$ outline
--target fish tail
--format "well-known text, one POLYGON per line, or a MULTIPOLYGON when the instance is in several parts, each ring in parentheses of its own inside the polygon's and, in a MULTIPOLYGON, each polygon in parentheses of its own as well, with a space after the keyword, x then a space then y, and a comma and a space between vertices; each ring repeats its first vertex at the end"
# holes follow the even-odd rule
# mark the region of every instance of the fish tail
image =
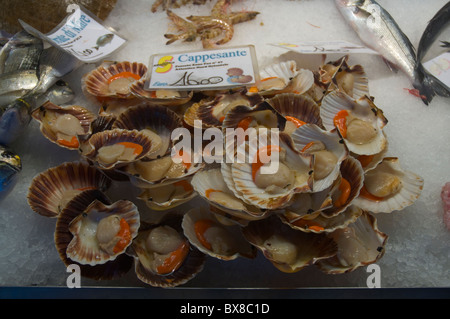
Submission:
POLYGON ((169 39, 166 43, 166 45, 168 45, 178 40, 180 38, 176 35, 172 34, 164 34, 164 37, 168 39, 169 39))
POLYGON ((423 101, 427 105, 430 103, 435 95, 443 96, 446 97, 450 97, 450 91, 438 81, 433 77, 426 72, 421 63, 418 63, 415 71, 416 75, 416 80, 413 86, 418 90, 423 101))

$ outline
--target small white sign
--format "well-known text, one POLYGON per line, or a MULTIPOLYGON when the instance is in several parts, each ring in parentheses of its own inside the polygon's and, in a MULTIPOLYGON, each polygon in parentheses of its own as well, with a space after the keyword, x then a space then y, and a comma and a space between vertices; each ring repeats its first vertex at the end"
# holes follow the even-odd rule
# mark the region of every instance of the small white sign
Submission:
POLYGON ((183 52, 179 53, 163 54, 159 54, 151 56, 148 69, 151 71, 144 88, 148 90, 166 89, 187 90, 200 90, 229 88, 239 86, 249 86, 255 84, 259 77, 254 47, 250 46, 211 50, 183 52))
POLYGON ((101 24, 92 16, 86 13, 76 4, 74 11, 57 27, 56 31, 47 34, 43 34, 31 26, 20 20, 20 22, 26 31, 32 34, 38 35, 39 37, 64 50, 71 54, 80 60, 87 63, 98 61, 104 58, 116 50, 124 44, 126 40, 120 37, 117 33, 113 32, 101 24))
POLYGON ((362 45, 352 43, 344 41, 307 41, 305 42, 279 43, 271 44, 271 45, 284 48, 290 50, 301 53, 306 54, 321 54, 342 53, 347 54, 354 53, 375 54, 379 54, 373 50, 362 45))
POLYGON ((441 82, 450 88, 450 52, 446 52, 424 63, 423 64, 424 68, 441 82))

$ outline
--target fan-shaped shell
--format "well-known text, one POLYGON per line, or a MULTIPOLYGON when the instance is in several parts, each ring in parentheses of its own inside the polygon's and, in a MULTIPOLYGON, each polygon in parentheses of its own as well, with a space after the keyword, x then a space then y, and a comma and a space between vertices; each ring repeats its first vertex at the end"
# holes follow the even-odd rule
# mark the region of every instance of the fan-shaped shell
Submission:
POLYGON ((353 223, 342 229, 338 229, 332 233, 330 235, 337 244, 338 250, 336 255, 328 259, 322 260, 317 263, 319 269, 328 274, 340 274, 350 272, 360 267, 374 263, 380 259, 384 254, 388 236, 378 229, 376 218, 369 213, 364 211, 362 215, 353 223))
POLYGON ((332 239, 323 234, 315 234, 307 233, 293 229, 284 223, 276 216, 269 216, 271 217, 258 221, 254 221, 242 229, 245 238, 252 244, 258 248, 269 261, 281 271, 289 273, 298 271, 323 259, 326 259, 336 255, 337 251, 337 245, 332 239))
POLYGON ((99 132, 94 134, 85 142, 80 146, 81 155, 93 162, 101 168, 104 169, 109 169, 125 165, 139 160, 145 157, 153 151, 153 141, 150 136, 137 130, 116 129, 118 128, 99 132), (114 147, 120 144, 120 148, 114 149, 110 152, 101 152, 107 147, 114 147), (127 152, 129 148, 131 152, 127 152))
POLYGON ((148 104, 142 104, 137 106, 131 107, 118 116, 112 126, 112 129, 116 128, 130 130, 136 130, 150 134, 152 141, 152 147, 153 151, 146 156, 146 158, 152 159, 166 155, 170 152, 173 143, 171 137, 172 133, 175 129, 183 127, 182 119, 173 111, 163 106, 159 106, 148 104))
POLYGON ((125 200, 120 200, 108 205, 98 200, 94 200, 86 209, 73 219, 69 226, 69 230, 72 234, 73 238, 67 247, 66 253, 68 258, 81 264, 87 264, 93 266, 113 260, 119 255, 124 253, 126 249, 137 235, 140 224, 140 217, 138 209, 131 201, 125 200), (113 234, 109 234, 115 229, 109 221, 120 222, 119 230, 113 234), (127 228, 125 233, 121 235, 124 226, 127 228), (105 237, 113 237, 113 239, 108 238, 108 243, 105 239, 105 237), (102 226, 102 222, 107 222, 106 226, 102 226))
POLYGON ((340 164, 348 157, 348 152, 344 145, 341 143, 341 139, 336 131, 330 131, 330 132, 323 130, 318 126, 313 124, 304 124, 295 130, 291 135, 292 139, 297 150, 303 152, 309 153, 315 155, 314 166, 314 182, 313 191, 320 191, 330 187, 340 174, 340 164), (314 147, 315 144, 320 144, 319 148, 314 147))
POLYGON ((423 178, 412 172, 405 170, 401 167, 399 159, 395 157, 386 157, 373 169, 365 173, 364 180, 364 185, 358 197, 355 199, 354 204, 365 210, 375 213, 390 213, 394 211, 398 211, 413 204, 419 197, 422 191, 424 182, 423 178), (377 189, 376 195, 372 194, 369 189, 377 189), (375 196, 382 194, 385 196, 375 196))
POLYGON ((104 63, 84 76, 83 82, 86 92, 96 97, 107 97, 124 98, 135 97, 131 94, 130 87, 131 83, 139 80, 147 74, 147 67, 145 64, 134 62, 123 61, 123 62, 104 63))
POLYGON ((216 218, 214 214, 204 207, 200 207, 191 209, 184 215, 182 225, 185 236, 189 239, 190 243, 206 254, 212 257, 227 261, 241 257, 252 258, 256 257, 256 250, 242 235, 240 226, 236 225, 232 225, 226 226, 220 223, 216 218))
POLYGON ((322 102, 320 110, 320 114, 324 125, 327 130, 337 129, 339 133, 343 138, 346 146, 352 152, 359 155, 371 155, 379 153, 387 146, 387 140, 383 132, 383 128, 387 124, 387 120, 380 109, 376 107, 370 98, 366 96, 356 100, 344 93, 339 91, 333 91, 325 96, 322 102), (335 122, 337 118, 344 123, 336 127, 335 122), (354 128, 350 129, 351 125, 354 128))
MULTIPOLYGON (((178 216, 168 215, 157 224, 142 223, 138 236, 134 240, 131 248, 128 253, 133 256, 135 261, 135 272, 139 280, 154 287, 173 287, 181 285, 189 281, 202 271, 206 260, 205 255, 196 248, 189 244, 189 241, 184 236, 181 226, 182 217, 178 216), (151 231, 160 227, 168 227, 179 234, 179 239, 184 244, 179 246, 179 249, 188 253, 178 258, 171 266, 171 271, 167 273, 158 273, 155 269, 155 258, 162 257, 173 254, 176 250, 171 253, 156 252, 147 243, 151 231), (186 246, 188 251, 184 251, 186 246)), ((169 241, 170 237, 158 239, 155 234, 154 239, 157 240, 169 241)))
POLYGON ((73 150, 78 150, 79 144, 78 140, 80 136, 85 136, 90 134, 90 129, 91 123, 97 118, 92 112, 85 108, 77 105, 65 106, 60 106, 48 101, 32 112, 32 117, 40 123, 40 130, 44 137, 45 137, 52 142, 62 147, 73 150))
POLYGON ((115 260, 106 262, 106 263, 93 266, 80 264, 67 257, 66 250, 73 237, 69 230, 70 223, 88 207, 94 200, 98 200, 106 204, 110 204, 111 202, 105 195, 105 194, 98 190, 86 190, 73 198, 63 210, 56 220, 55 234, 54 235, 55 245, 61 259, 66 267, 76 264, 80 267, 80 272, 81 276, 97 280, 108 280, 117 279, 129 272, 133 265, 133 258, 125 254, 118 255, 115 260))
POLYGON ((72 198, 83 191, 91 189, 97 189, 101 191, 108 189, 111 184, 111 180, 94 167, 84 162, 67 162, 55 167, 50 168, 34 177, 29 188, 27 197, 28 203, 32 210, 43 216, 50 217, 57 217, 72 198))

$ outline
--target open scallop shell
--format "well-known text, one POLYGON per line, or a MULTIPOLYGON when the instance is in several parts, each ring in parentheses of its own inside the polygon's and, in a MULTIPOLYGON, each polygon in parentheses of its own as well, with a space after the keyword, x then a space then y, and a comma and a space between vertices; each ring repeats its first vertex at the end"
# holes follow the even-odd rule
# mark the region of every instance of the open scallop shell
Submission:
POLYGON ((135 96, 131 94, 130 87, 131 83, 135 82, 147 74, 147 66, 143 63, 123 61, 125 62, 105 62, 97 68, 86 74, 83 78, 84 82, 83 82, 86 92, 96 97, 132 98, 135 96), (122 83, 118 83, 119 80, 122 83))
POLYGON ((275 96, 266 101, 273 106, 276 111, 277 111, 285 117, 287 121, 284 130, 288 134, 297 128, 296 121, 298 120, 307 123, 315 124, 323 128, 320 116, 320 109, 317 103, 308 96, 291 93, 282 93, 275 96))
POLYGON ((380 152, 376 154, 370 155, 361 155, 355 154, 350 152, 350 156, 351 156, 357 159, 361 164, 364 171, 365 172, 375 168, 386 156, 387 153, 389 149, 389 142, 387 138, 386 140, 386 147, 380 152))
POLYGON ((314 180, 313 192, 324 190, 330 186, 336 180, 340 173, 340 166, 343 160, 347 159, 348 152, 344 145, 341 143, 341 139, 336 131, 326 131, 314 124, 304 124, 295 130, 291 135, 292 139, 297 150, 301 152, 306 152, 315 155, 314 180), (319 161, 317 157, 321 154, 314 151, 314 147, 310 147, 311 143, 320 143, 325 148, 321 151, 326 151, 333 155, 336 162, 331 169, 322 163, 327 161, 319 161), (319 162, 320 164, 320 172, 319 169, 319 162))
POLYGON ((271 95, 278 93, 287 87, 291 80, 298 74, 296 62, 293 60, 288 61, 284 61, 271 64, 266 67, 260 71, 260 80, 257 82, 255 87, 250 90, 250 92, 255 91, 264 96, 271 95))
POLYGON ((253 96, 246 95, 246 89, 242 89, 234 92, 221 93, 215 96, 214 99, 205 99, 192 104, 191 106, 187 108, 184 114, 184 122, 191 127, 201 128, 203 129, 213 127, 222 128, 222 123, 226 115, 230 110, 239 105, 253 106, 263 101, 261 95, 251 95, 253 96), (195 122, 200 121, 202 122, 195 122))
POLYGON ((350 205, 354 203, 355 199, 358 197, 364 181, 364 172, 362 168, 361 163, 357 160, 350 156, 341 163, 340 171, 340 175, 332 187, 331 193, 333 204, 333 206, 326 209, 320 212, 323 216, 328 218, 333 217, 339 214, 347 209, 350 205), (350 191, 346 200, 340 204, 336 205, 338 198, 340 197, 341 191, 339 188, 342 182, 342 179, 346 180, 349 184, 350 188, 350 191))
POLYGON ((163 106, 159 106, 148 104, 143 104, 129 108, 120 115, 116 119, 112 126, 113 130, 115 128, 130 130, 136 130, 149 133, 152 139, 152 147, 153 151, 146 156, 146 158, 152 159, 166 155, 170 152, 172 145, 171 135, 174 130, 183 126, 181 118, 173 111, 163 106))
POLYGON ((270 262, 278 269, 283 272, 290 273, 296 272, 323 259, 328 259, 337 254, 337 246, 335 242, 324 234, 317 234, 307 233, 293 229, 284 223, 276 216, 269 216, 271 217, 258 221, 254 221, 242 229, 244 237, 252 244, 257 247, 270 262))
MULTIPOLYGON (((247 203, 265 209, 274 209, 279 208, 287 204, 295 193, 309 191, 312 189, 313 175, 313 157, 308 154, 302 155, 293 148, 292 142, 287 135, 280 133, 279 146, 281 156, 276 157, 270 156, 270 165, 263 164, 269 171, 270 176, 274 177, 279 175, 279 168, 285 167, 289 170, 292 177, 292 182, 277 179, 282 183, 288 183, 285 188, 274 184, 264 188, 259 187, 254 178, 254 165, 256 164, 255 157, 259 152, 260 149, 268 149, 270 142, 260 134, 256 140, 246 143, 248 150, 244 150, 244 161, 240 160, 241 156, 237 155, 235 161, 231 163, 229 170, 223 169, 222 174, 231 174, 223 177, 228 186, 231 182, 235 185, 229 188, 235 192, 236 196, 242 199, 247 203), (274 191, 268 190, 273 188, 275 187, 274 191)), ((257 171, 262 170, 261 166, 257 171)))
POLYGON ((85 264, 93 266, 113 260, 119 255, 124 253, 127 247, 131 245, 132 241, 137 235, 140 224, 140 216, 137 207, 131 202, 127 200, 120 200, 108 205, 98 200, 94 200, 86 209, 73 219, 69 226, 69 230, 74 237, 68 245, 66 252, 68 258, 81 264, 85 264), (110 216, 125 220, 129 227, 129 237, 128 242, 112 252, 101 247, 97 236, 100 222, 110 216))
POLYGON ((193 95, 193 91, 186 91, 164 90, 145 90, 145 83, 147 79, 142 79, 132 83, 130 86, 130 90, 133 95, 139 99, 143 99, 154 105, 159 105, 169 107, 173 107, 182 105, 188 103, 192 99, 193 95))
POLYGON ((249 220, 253 220, 266 217, 267 211, 246 203, 240 198, 236 197, 232 190, 229 189, 222 175, 222 172, 220 168, 213 168, 211 169, 206 169, 196 173, 193 177, 191 183, 197 193, 211 205, 215 206, 219 209, 226 212, 231 215, 249 220))
MULTIPOLYGON (((387 146, 387 140, 383 131, 384 126, 387 124, 387 120, 380 109, 376 107, 372 100, 366 96, 356 100, 344 93, 339 91, 333 91, 325 96, 322 102, 320 110, 321 117, 324 125, 327 130, 331 130, 336 129, 334 122, 335 116, 341 111, 347 111, 353 117, 361 121, 361 123, 367 123, 374 130, 375 134, 371 139, 366 142, 349 140, 349 136, 343 137, 345 144, 350 151, 359 155, 371 155, 379 153, 387 146)), ((338 132, 343 136, 343 132, 337 127, 338 132)))
POLYGON ((135 272, 139 280, 154 287, 175 287, 184 284, 193 278, 202 271, 206 260, 206 255, 201 252, 196 248, 191 245, 188 246, 189 251, 181 263, 177 263, 172 271, 166 274, 160 274, 153 269, 152 265, 158 253, 151 250, 146 243, 149 235, 152 230, 158 227, 168 226, 175 230, 186 244, 189 244, 188 239, 184 237, 183 231, 181 225, 182 218, 178 216, 167 215, 157 224, 142 223, 138 235, 134 240, 132 245, 127 253, 134 257, 135 263, 135 272))
POLYGON ((45 137, 52 142, 62 147, 73 150, 78 150, 79 144, 78 140, 79 136, 85 136, 90 134, 90 128, 91 124, 96 118, 95 114, 83 107, 78 105, 64 106, 60 106, 48 101, 32 112, 32 117, 40 123, 40 130, 44 137, 45 137))
POLYGON ((148 160, 139 160, 120 168, 120 171, 128 176, 131 183, 136 186, 143 189, 157 187, 168 184, 191 177, 205 166, 205 163, 196 163, 194 159, 195 155, 194 152, 189 152, 182 148, 178 154, 183 153, 179 157, 174 150, 173 148, 171 154, 156 159, 148 160))
POLYGON ((287 213, 278 215, 284 223, 295 229, 306 232, 319 233, 328 233, 333 232, 337 229, 340 229, 346 227, 351 223, 355 222, 357 218, 359 218, 363 212, 363 210, 353 205, 351 205, 345 209, 342 213, 330 218, 325 217, 319 213, 314 219, 305 218, 295 219, 291 218, 296 216, 292 216, 287 213))
POLYGON ((377 179, 377 176, 386 176, 381 180, 386 182, 386 186, 380 185, 377 187, 382 188, 386 187, 386 192, 393 193, 380 198, 372 198, 364 196, 361 191, 360 195, 354 200, 354 204, 365 210, 375 213, 389 213, 401 210, 408 206, 412 205, 419 197, 422 191, 424 183, 423 178, 412 172, 403 169, 400 164, 399 159, 395 157, 386 157, 373 169, 365 173, 364 190, 369 180, 377 179))
POLYGON ((368 79, 364 69, 361 65, 357 65, 349 66, 346 58, 332 79, 332 85, 328 86, 328 90, 332 90, 336 89, 340 90, 344 92, 355 99, 358 99, 364 96, 370 96, 369 92, 368 79))
POLYGON ((364 210, 363 214, 354 222, 344 228, 338 229, 329 235, 337 242, 338 252, 334 257, 319 261, 317 265, 319 269, 328 274, 341 274, 350 272, 360 267, 369 265, 378 261, 384 254, 388 236, 378 229, 376 218, 364 210))
POLYGON ((182 225, 185 236, 189 239, 190 243, 206 254, 212 257, 227 261, 236 259, 237 257, 256 258, 256 250, 242 235, 240 226, 236 225, 225 226, 217 220, 214 214, 204 207, 200 207, 191 209, 184 215, 182 225), (203 233, 199 233, 199 229, 204 228, 197 225, 206 225, 203 233))
POLYGON ((152 138, 148 135, 137 130, 116 129, 114 129, 103 131, 93 134, 90 138, 81 145, 80 150, 82 156, 95 163, 99 167, 103 169, 110 169, 128 164, 139 160, 145 157, 152 152, 154 147, 152 138), (107 147, 119 144, 122 143, 129 143, 140 146, 141 149, 138 150, 138 154, 134 153, 133 156, 123 158, 119 157, 109 159, 106 161, 99 157, 99 153, 103 147, 107 147))
POLYGON ((183 179, 169 184, 165 184, 158 187, 142 189, 142 191, 138 198, 144 201, 147 206, 148 207, 153 210, 160 211, 171 209, 188 202, 189 201, 197 196, 197 194, 192 186, 190 182, 190 178, 186 179, 183 179))
POLYGON ((41 215, 48 217, 57 217, 72 198, 85 190, 96 189, 103 191, 107 190, 111 184, 111 180, 94 167, 84 162, 67 162, 55 167, 50 168, 34 177, 29 188, 27 198, 29 205, 31 209, 41 215))
POLYGON ((133 258, 125 254, 118 255, 116 259, 105 263, 93 266, 80 264, 67 257, 66 251, 69 244, 72 240, 73 236, 69 230, 69 226, 73 219, 80 215, 93 201, 98 200, 106 204, 111 204, 111 202, 100 190, 86 190, 73 198, 63 210, 56 220, 56 224, 54 237, 55 245, 61 259, 66 267, 76 264, 80 267, 80 274, 84 277, 97 280, 110 280, 120 278, 130 271, 133 265, 133 258))
POLYGON ((98 111, 98 116, 106 116, 114 118, 118 117, 121 114, 125 111, 130 108, 145 103, 141 99, 135 98, 103 98, 99 106, 98 111))

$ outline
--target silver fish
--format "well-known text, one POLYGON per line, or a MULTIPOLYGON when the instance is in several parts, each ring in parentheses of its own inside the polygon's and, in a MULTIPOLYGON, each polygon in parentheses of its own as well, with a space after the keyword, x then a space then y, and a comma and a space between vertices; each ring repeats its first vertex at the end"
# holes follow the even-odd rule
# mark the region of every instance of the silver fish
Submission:
POLYGON ((374 0, 335 0, 336 5, 344 18, 354 30, 365 45, 377 52, 391 65, 398 69, 402 70, 408 77, 413 85, 418 91, 424 103, 428 105, 435 94, 432 84, 424 78, 420 78, 416 70, 416 58, 415 49, 408 38, 403 32, 389 13, 374 0))
POLYGON ((0 145, 0 201, 8 195, 16 183, 18 174, 22 168, 21 158, 10 149, 4 146, 0 145))
POLYGON ((40 56, 43 50, 43 41, 40 39, 24 31, 20 31, 13 36, 0 50, 0 74, 6 73, 19 70, 34 70, 38 69, 40 56))
POLYGON ((35 88, 39 80, 35 70, 20 70, 0 75, 0 106, 8 104, 12 102, 16 99, 24 95, 29 91, 35 88))
POLYGON ((75 93, 69 85, 68 83, 63 80, 59 80, 43 94, 37 97, 36 105, 43 105, 47 100, 57 105, 63 105, 69 102, 75 98, 75 93))
MULTIPOLYGON (((417 48, 417 61, 416 70, 419 75, 432 82, 437 95, 449 97, 450 95, 450 88, 431 75, 426 72, 422 64, 424 58, 433 46, 440 35, 448 36, 450 23, 450 2, 447 2, 433 17, 429 22, 422 35, 417 48)), ((439 49, 445 52, 445 48, 450 47, 450 43, 446 41, 440 41, 440 45, 439 49)))

